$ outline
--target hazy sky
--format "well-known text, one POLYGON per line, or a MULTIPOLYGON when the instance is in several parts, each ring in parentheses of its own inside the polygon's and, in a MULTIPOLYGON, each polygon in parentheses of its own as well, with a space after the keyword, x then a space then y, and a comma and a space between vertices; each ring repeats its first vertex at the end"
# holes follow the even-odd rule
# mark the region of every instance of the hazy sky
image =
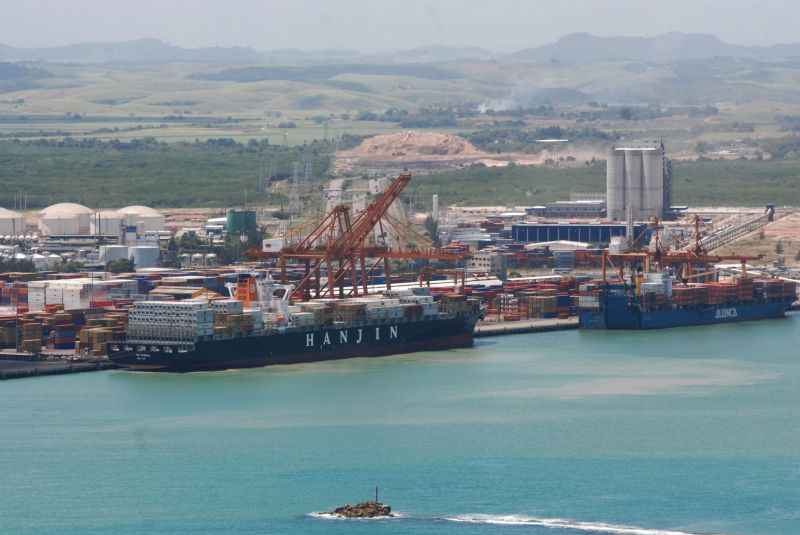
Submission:
POLYGON ((117 41, 153 36, 184 47, 245 45, 261 49, 286 48, 355 48, 373 50, 397 49, 429 44, 472 45, 501 50, 511 50, 548 43, 569 32, 588 32, 604 35, 648 35, 673 31, 712 33, 736 44, 769 44, 800 41, 797 26, 800 2, 795 0, 0 0, 0 43, 16 46, 45 46, 92 41, 117 41))

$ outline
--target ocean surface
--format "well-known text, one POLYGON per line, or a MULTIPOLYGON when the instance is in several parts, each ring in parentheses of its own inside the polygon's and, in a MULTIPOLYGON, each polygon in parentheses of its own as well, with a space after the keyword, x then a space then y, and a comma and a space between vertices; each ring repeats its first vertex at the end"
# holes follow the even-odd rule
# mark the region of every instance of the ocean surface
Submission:
POLYGON ((0 534, 446 534, 649 535, 704 534, 763 535, 800 533, 800 315, 786 320, 633 333, 573 331, 480 339, 473 349, 284 367, 177 375, 114 371, 0 382, 0 534), (372 497, 377 484, 383 499, 401 513, 401 518, 366 521, 331 520, 313 514, 372 497))

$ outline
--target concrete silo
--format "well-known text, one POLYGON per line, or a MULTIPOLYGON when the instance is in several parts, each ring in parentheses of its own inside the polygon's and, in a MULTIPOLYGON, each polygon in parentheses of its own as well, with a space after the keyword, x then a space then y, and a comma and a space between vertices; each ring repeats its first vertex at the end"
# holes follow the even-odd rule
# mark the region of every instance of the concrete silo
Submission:
POLYGON ((642 150, 644 175, 643 177, 644 201, 641 214, 641 219, 661 218, 664 212, 664 173, 663 158, 660 150, 642 150))
POLYGON ((625 219, 630 212, 634 220, 640 219, 643 205, 643 163, 642 152, 637 149, 623 149, 625 153, 626 196, 625 219))
POLYGON ((616 220, 621 220, 625 218, 625 153, 612 148, 609 152, 607 160, 607 189, 606 193, 607 203, 607 214, 609 219, 616 220))
POLYGON ((630 216, 633 220, 640 221, 663 216, 665 207, 665 197, 664 156, 663 149, 651 147, 642 148, 615 148, 610 151, 607 162, 607 217, 612 220, 625 220, 630 216))

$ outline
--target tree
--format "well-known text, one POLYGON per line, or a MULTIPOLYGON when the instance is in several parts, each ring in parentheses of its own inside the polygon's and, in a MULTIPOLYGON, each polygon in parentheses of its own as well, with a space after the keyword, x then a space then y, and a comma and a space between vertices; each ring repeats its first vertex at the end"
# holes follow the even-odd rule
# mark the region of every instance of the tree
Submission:
POLYGON ((633 120, 634 118, 634 112, 631 108, 627 107, 623 107, 622 109, 621 107, 619 114, 620 114, 620 118, 624 120, 633 120))
POLYGON ((702 141, 701 141, 696 144, 695 149, 698 154, 703 154, 707 153, 710 149, 710 147, 709 143, 702 141))
POLYGON ((0 258, 0 273, 21 272, 31 273, 36 271, 34 263, 30 260, 4 259, 0 258))
POLYGON ((166 250, 163 254, 161 261, 161 265, 165 267, 171 267, 176 268, 180 267, 179 263, 178 252, 178 244, 173 235, 170 239, 167 245, 166 250))
POLYGON ((429 215, 424 222, 424 226, 428 234, 431 239, 432 243, 435 247, 439 247, 441 245, 438 226, 438 222, 430 215, 429 215))
POLYGON ((124 273, 133 272, 135 268, 133 260, 127 259, 117 259, 107 263, 106 268, 107 271, 113 273, 124 273))
POLYGON ((187 250, 195 250, 203 245, 202 244, 198 236, 195 232, 185 232, 181 237, 178 243, 178 249, 182 251, 187 250))
POLYGON ((72 260, 65 262, 60 265, 60 271, 67 273, 76 273, 82 271, 84 268, 84 264, 77 261, 72 260))

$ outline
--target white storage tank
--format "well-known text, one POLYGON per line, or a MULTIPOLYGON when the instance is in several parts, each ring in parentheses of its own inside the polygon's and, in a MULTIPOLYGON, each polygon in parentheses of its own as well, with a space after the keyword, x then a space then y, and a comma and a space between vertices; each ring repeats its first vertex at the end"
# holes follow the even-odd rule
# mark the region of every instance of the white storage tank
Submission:
POLYGON ((92 235, 117 236, 121 236, 125 219, 125 215, 117 211, 107 210, 105 211, 99 211, 93 214, 90 226, 92 235))
POLYGON ((0 235, 6 235, 15 236, 20 234, 24 234, 25 226, 23 217, 20 213, 0 207, 0 235))
POLYGON ((113 261, 129 258, 129 250, 128 246, 120 245, 99 246, 99 259, 101 263, 106 264, 113 261))
POLYGON ((130 217, 126 221, 131 225, 136 226, 138 234, 143 234, 148 231, 159 231, 164 230, 165 224, 165 218, 163 214, 149 207, 137 205, 132 205, 118 210, 119 213, 130 217))
POLYGON ((139 269, 142 268, 158 267, 160 263, 160 251, 158 246, 133 246, 129 248, 129 257, 133 260, 135 268, 139 269))
POLYGON ((51 254, 47 256, 47 264, 49 270, 53 270, 59 266, 63 261, 62 257, 56 254, 51 254))
POLYGON ((40 230, 43 235, 89 235, 91 231, 90 224, 93 212, 87 207, 79 204, 71 203, 60 203, 49 206, 40 212, 39 226, 40 230))
POLYGON ((31 257, 31 261, 33 262, 34 266, 37 271, 44 271, 48 269, 48 261, 46 256, 39 254, 33 254, 31 257))

